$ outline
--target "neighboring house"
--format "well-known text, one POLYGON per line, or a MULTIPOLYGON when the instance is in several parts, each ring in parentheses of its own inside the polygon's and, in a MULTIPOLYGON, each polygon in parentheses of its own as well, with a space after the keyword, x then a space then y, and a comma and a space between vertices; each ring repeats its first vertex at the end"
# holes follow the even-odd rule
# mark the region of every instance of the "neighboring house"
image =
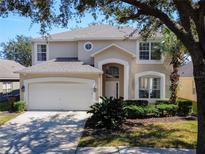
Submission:
POLYGON ((196 99, 196 90, 193 74, 193 66, 192 62, 189 62, 189 63, 182 66, 179 70, 180 77, 179 86, 178 97, 179 97, 191 100, 196 101, 197 97, 196 99))
POLYGON ((97 25, 88 27, 51 35, 46 39, 39 38, 33 39, 33 45, 32 60, 33 66, 19 71, 22 85, 21 98, 24 99, 29 110, 87 110, 89 106, 98 100, 100 96, 124 97, 124 99, 143 99, 152 101, 169 98, 169 77, 171 69, 168 58, 162 55, 158 47, 161 37, 159 33, 145 42, 140 36, 138 32, 131 36, 130 35, 135 29, 128 27, 121 27, 106 25, 97 25))
POLYGON ((19 74, 13 73, 24 68, 24 66, 20 65, 21 64, 14 62, 16 61, 6 60, 0 59, 0 101, 4 101, 5 100, 10 96, 19 96, 19 74))

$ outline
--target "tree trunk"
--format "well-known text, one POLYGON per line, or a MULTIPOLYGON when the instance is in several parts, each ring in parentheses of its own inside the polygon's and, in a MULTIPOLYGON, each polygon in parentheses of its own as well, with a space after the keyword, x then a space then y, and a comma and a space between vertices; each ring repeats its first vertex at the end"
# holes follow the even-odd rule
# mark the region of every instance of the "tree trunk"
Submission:
POLYGON ((177 94, 177 89, 179 81, 178 66, 174 64, 172 64, 173 66, 173 70, 170 76, 171 85, 170 86, 171 95, 169 101, 170 103, 175 104, 176 104, 177 94))
POLYGON ((198 117, 198 130, 197 147, 197 154, 205 154, 205 63, 204 63, 202 58, 201 57, 199 61, 199 57, 195 59, 192 56, 194 67, 194 75, 196 87, 197 95, 197 99, 198 117))

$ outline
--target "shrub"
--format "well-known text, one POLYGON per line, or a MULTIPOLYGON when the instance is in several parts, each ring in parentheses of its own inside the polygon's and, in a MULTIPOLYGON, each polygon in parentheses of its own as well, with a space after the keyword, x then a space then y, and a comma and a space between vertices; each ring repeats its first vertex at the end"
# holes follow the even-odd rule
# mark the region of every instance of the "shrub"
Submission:
POLYGON ((126 106, 125 108, 127 113, 127 117, 130 118, 144 118, 150 116, 154 116, 158 115, 158 110, 155 106, 155 105, 139 106, 133 105, 129 105, 131 106, 126 106))
POLYGON ((97 128, 116 129, 120 128, 119 127, 125 119, 126 117, 126 113, 124 109, 124 105, 123 100, 122 98, 118 99, 116 99, 112 97, 109 98, 105 97, 101 97, 102 101, 101 103, 96 103, 90 107, 92 109, 88 111, 88 113, 92 113, 91 119, 92 123, 91 126, 97 128))
POLYGON ((11 103, 9 102, 1 102, 0 105, 0 111, 10 111, 11 109, 11 103))
POLYGON ((190 100, 179 100, 178 103, 178 114, 181 115, 185 116, 191 113, 192 109, 192 101, 190 100))
POLYGON ((156 109, 157 108, 159 112, 158 111, 159 115, 159 116, 163 116, 170 115, 168 116, 172 115, 171 116, 177 115, 176 114, 178 107, 177 105, 173 104, 165 104, 161 103, 161 104, 156 105, 156 109))
POLYGON ((126 107, 127 106, 134 105, 139 106, 147 106, 148 105, 148 101, 146 100, 126 100, 124 102, 126 107))
POLYGON ((19 101, 14 103, 14 108, 16 112, 23 112, 25 109, 25 103, 23 101, 19 101))
POLYGON ((156 105, 161 104, 169 104, 171 103, 167 100, 157 100, 155 103, 156 105))
POLYGON ((149 105, 144 108, 146 115, 147 116, 155 116, 159 115, 159 110, 155 107, 157 106, 150 104, 152 105, 149 105))
POLYGON ((128 118, 141 118, 145 117, 146 113, 143 106, 129 105, 131 106, 126 106, 125 108, 127 115, 128 118))

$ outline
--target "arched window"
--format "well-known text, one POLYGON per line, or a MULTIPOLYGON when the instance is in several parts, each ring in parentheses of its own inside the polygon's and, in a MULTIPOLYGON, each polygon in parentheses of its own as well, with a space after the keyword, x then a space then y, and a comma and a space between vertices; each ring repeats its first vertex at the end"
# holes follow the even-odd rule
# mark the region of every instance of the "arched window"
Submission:
POLYGON ((147 71, 149 72, 144 72, 137 74, 136 75, 136 86, 135 84, 136 90, 136 98, 139 99, 164 99, 165 97, 165 75, 161 73, 157 72, 147 71))
POLYGON ((143 76, 139 78, 139 98, 160 98, 160 92, 161 82, 159 77, 151 76, 143 76))
POLYGON ((119 78, 119 68, 116 66, 109 66, 104 69, 106 69, 105 72, 106 78, 119 78))

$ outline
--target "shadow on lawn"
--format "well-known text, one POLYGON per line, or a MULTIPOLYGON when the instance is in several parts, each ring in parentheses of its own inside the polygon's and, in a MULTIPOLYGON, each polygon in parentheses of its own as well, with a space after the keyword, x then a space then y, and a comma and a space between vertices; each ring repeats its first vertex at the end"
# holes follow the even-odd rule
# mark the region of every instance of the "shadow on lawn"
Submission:
POLYGON ((159 125, 152 124, 144 125, 141 123, 135 125, 136 129, 127 131, 109 132, 108 133, 104 130, 100 133, 101 130, 96 130, 85 133, 84 134, 84 140, 81 139, 80 146, 84 147, 85 146, 106 146, 110 144, 114 145, 130 146, 151 147, 163 147, 168 148, 172 147, 177 148, 187 148, 191 149, 196 148, 196 143, 192 144, 183 139, 185 138, 183 135, 184 131, 188 136, 189 134, 189 130, 185 129, 180 129, 170 128, 172 129, 165 128, 159 125), (86 140, 86 136, 88 137, 86 140), (138 127, 136 126, 139 125, 138 127))
POLYGON ((59 153, 57 152, 64 153, 75 153, 75 149, 72 143, 77 141, 79 135, 81 134, 82 128, 86 119, 78 120, 80 119, 75 119, 74 115, 61 116, 57 114, 45 119, 32 119, 31 117, 29 123, 23 124, 11 123, 0 127, 0 153, 43 153, 50 152, 59 153))

